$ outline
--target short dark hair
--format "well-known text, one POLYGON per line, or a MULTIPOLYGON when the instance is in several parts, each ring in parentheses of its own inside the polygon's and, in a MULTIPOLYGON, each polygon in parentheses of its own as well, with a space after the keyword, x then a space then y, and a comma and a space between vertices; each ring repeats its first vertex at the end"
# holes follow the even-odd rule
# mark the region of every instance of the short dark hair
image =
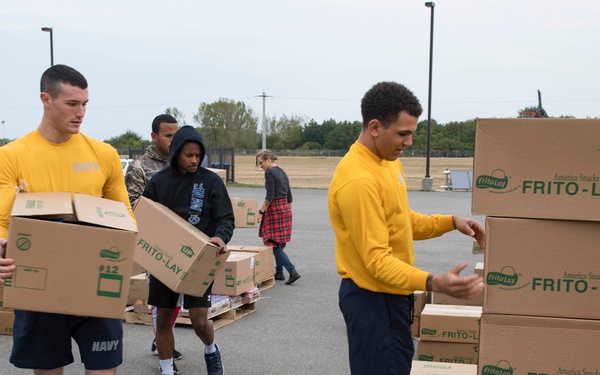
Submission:
POLYGON ((416 96, 407 88, 403 85, 393 82, 379 82, 366 92, 361 101, 361 111, 363 119, 363 128, 367 127, 369 122, 374 119, 379 120, 386 129, 390 124, 396 121, 401 112, 406 112, 411 115, 418 118, 422 113, 422 108, 416 96))
POLYGON ((163 123, 177 123, 177 120, 172 116, 168 114, 162 114, 155 117, 152 123, 152 132, 156 134, 158 134, 160 129, 160 124, 163 123))
POLYGON ((61 92, 60 84, 66 84, 84 89, 88 88, 88 84, 84 76, 76 70, 68 66, 58 64, 60 65, 55 65, 47 69, 42 75, 40 83, 40 88, 41 92, 48 93, 52 98, 56 98, 61 92))

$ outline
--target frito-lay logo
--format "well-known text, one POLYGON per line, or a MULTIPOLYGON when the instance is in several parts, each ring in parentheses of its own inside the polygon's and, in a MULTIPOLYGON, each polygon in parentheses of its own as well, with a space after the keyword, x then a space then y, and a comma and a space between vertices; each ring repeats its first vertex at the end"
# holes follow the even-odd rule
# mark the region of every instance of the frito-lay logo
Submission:
POLYGON ((115 247, 111 247, 110 249, 102 249, 99 254, 100 257, 112 262, 120 262, 125 260, 128 258, 121 258, 122 253, 119 249, 115 247))
POLYGON ((496 366, 490 365, 483 366, 481 374, 484 375, 512 375, 513 373, 513 369, 508 361, 502 360, 504 361, 499 361, 496 366), (505 362, 505 365, 508 366, 507 368, 501 367, 501 362, 505 362))
POLYGON ((508 178, 505 173, 502 169, 496 169, 489 175, 482 175, 478 176, 475 184, 477 188, 481 189, 485 189, 489 188, 492 189, 501 190, 506 188, 508 184, 508 178))
POLYGON ((513 267, 508 266, 503 268, 502 268, 501 272, 488 272, 486 279, 486 283, 489 285, 496 285, 513 286, 517 284, 518 280, 518 276, 513 267))
POLYGON ((437 334, 437 330, 435 329, 424 328, 421 330, 421 334, 423 335, 427 335, 434 336, 437 334))
POLYGON ((195 254, 194 250, 189 246, 185 245, 182 245, 180 251, 181 253, 185 255, 189 258, 192 258, 195 254))

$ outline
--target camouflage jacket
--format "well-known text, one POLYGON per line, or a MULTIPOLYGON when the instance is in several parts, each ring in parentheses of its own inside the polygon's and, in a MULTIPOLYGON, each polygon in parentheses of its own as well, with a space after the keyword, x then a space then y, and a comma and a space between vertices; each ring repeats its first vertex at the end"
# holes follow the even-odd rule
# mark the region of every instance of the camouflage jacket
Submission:
POLYGON ((168 162, 155 152, 155 145, 151 145, 146 148, 145 154, 131 163, 128 168, 125 177, 125 182, 127 187, 129 199, 132 207, 144 191, 150 178, 159 171, 165 168, 168 164, 168 162))

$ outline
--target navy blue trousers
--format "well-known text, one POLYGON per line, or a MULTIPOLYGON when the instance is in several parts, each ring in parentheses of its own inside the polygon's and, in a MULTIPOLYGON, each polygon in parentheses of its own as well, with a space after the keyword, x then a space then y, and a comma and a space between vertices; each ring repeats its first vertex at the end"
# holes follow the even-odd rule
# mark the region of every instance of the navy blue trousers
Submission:
POLYGON ((349 355, 351 375, 409 375, 414 354, 414 347, 411 331, 411 323, 414 304, 413 294, 406 296, 372 292, 358 287, 351 279, 342 279, 339 291, 339 306, 346 323, 349 348, 349 355))

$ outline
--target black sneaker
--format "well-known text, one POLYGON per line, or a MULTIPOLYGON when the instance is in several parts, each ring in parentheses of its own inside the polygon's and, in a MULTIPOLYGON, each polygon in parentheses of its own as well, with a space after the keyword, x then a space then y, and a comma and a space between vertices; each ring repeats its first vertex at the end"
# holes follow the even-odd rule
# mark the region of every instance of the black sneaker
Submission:
POLYGON ((157 348, 156 344, 156 340, 155 339, 152 341, 151 348, 151 352, 154 352, 152 353, 156 352, 157 348))
POLYGON ((222 362, 219 348, 217 344, 215 344, 216 350, 214 353, 208 354, 205 353, 205 360, 207 368, 207 375, 223 375, 223 366, 222 362))
POLYGON ((286 285, 290 285, 292 284, 300 278, 300 277, 299 273, 295 272, 294 272, 290 274, 288 281, 285 282, 286 285))
POLYGON ((173 351, 173 359, 176 360, 181 360, 182 358, 182 354, 180 352, 175 349, 173 351))
POLYGON ((277 280, 285 280, 285 276, 283 272, 276 272, 274 275, 274 279, 277 280))

